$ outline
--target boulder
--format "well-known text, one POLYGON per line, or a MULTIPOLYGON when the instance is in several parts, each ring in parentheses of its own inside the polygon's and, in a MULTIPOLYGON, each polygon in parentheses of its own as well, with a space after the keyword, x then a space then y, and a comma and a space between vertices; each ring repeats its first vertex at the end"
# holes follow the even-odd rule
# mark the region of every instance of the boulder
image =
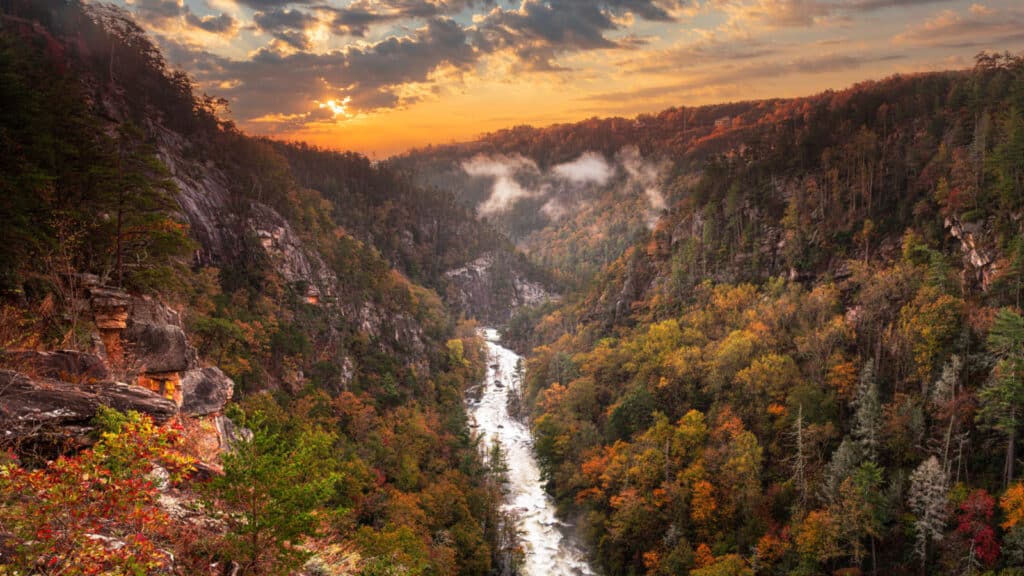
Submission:
POLYGON ((132 298, 127 326, 124 335, 133 364, 142 373, 159 373, 182 372, 196 367, 198 363, 196 351, 189 343, 177 312, 150 298, 137 298, 132 298))
POLYGON ((67 427, 77 433, 92 420, 101 406, 107 406, 122 411, 132 410, 148 415, 160 425, 178 413, 176 404, 144 388, 109 381, 74 384, 54 379, 37 379, 9 370, 0 370, 0 429, 5 437, 29 437, 41 431, 51 432, 56 428, 67 427))
POLYGON ((233 397, 234 385, 233 381, 218 368, 213 367, 190 370, 181 375, 182 408, 181 413, 191 416, 201 416, 221 412, 225 405, 233 397))
POLYGON ((69 350, 46 352, 30 350, 14 350, 0 353, 0 366, 29 374, 36 377, 80 382, 87 381, 109 380, 111 376, 107 366, 100 357, 92 354, 69 350))

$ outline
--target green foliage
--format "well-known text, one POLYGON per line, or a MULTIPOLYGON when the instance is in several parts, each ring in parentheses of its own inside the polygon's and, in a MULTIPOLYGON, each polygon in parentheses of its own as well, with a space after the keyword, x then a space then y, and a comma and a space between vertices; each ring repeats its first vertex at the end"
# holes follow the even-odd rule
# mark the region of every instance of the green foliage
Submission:
POLYGON ((1003 308, 997 313, 987 339, 988 350, 996 357, 997 363, 991 377, 980 391, 981 408, 978 413, 978 419, 1006 436, 1007 440, 1006 456, 1004 468, 1004 485, 1008 486, 1014 477, 1015 445, 1022 415, 1021 410, 1024 405, 1024 320, 1018 312, 1008 308, 1003 308))
POLYGON ((296 430, 289 430, 290 422, 275 421, 274 415, 256 408, 249 411, 237 410, 234 423, 246 430, 245 437, 235 441, 223 458, 224 475, 215 478, 207 487, 207 510, 226 523, 225 554, 237 560, 245 574, 287 574, 303 564, 310 554, 299 547, 305 538, 317 535, 321 521, 316 513, 326 502, 342 477, 332 469, 331 454, 336 437, 315 426, 303 426, 296 430))

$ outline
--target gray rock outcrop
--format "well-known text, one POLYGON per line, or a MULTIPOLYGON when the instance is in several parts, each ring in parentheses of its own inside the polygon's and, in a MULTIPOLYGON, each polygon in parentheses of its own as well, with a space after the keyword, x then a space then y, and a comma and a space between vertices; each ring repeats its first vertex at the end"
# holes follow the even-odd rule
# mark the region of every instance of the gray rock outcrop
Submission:
POLYGON ((182 413, 191 416, 203 416, 221 412, 228 401, 232 398, 234 391, 234 382, 218 368, 214 367, 189 370, 181 376, 181 385, 183 402, 181 408, 182 413))
POLYGON ((145 388, 108 381, 75 384, 56 379, 42 378, 32 378, 12 370, 0 370, 0 429, 6 437, 30 438, 40 432, 63 428, 73 431, 88 426, 102 405, 124 412, 131 410, 150 416, 157 423, 164 423, 177 413, 178 409, 175 403, 145 388))

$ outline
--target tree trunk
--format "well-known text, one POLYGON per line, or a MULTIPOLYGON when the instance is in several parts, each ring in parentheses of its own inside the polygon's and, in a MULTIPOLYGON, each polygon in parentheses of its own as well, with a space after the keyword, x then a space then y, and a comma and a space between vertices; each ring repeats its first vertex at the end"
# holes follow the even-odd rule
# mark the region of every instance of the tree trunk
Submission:
POLYGON ((1015 445, 1016 430, 1014 429, 1008 436, 1005 466, 1004 469, 1004 488, 1008 488, 1012 481, 1014 473, 1015 445))

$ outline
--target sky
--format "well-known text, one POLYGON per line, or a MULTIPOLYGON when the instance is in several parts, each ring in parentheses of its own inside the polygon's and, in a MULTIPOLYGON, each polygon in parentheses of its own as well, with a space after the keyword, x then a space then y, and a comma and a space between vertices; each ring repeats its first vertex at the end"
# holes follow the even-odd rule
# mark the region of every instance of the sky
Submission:
POLYGON ((170 64, 189 73, 203 92, 228 99, 231 118, 246 132, 291 140, 303 140, 327 148, 359 151, 379 160, 414 147, 471 140, 484 133, 521 124, 542 125, 609 116, 631 117, 672 107, 754 99, 808 95, 898 73, 968 68, 980 50, 1024 52, 1024 2, 1013 0, 414 0, 115 0, 130 10, 163 50, 170 64))

